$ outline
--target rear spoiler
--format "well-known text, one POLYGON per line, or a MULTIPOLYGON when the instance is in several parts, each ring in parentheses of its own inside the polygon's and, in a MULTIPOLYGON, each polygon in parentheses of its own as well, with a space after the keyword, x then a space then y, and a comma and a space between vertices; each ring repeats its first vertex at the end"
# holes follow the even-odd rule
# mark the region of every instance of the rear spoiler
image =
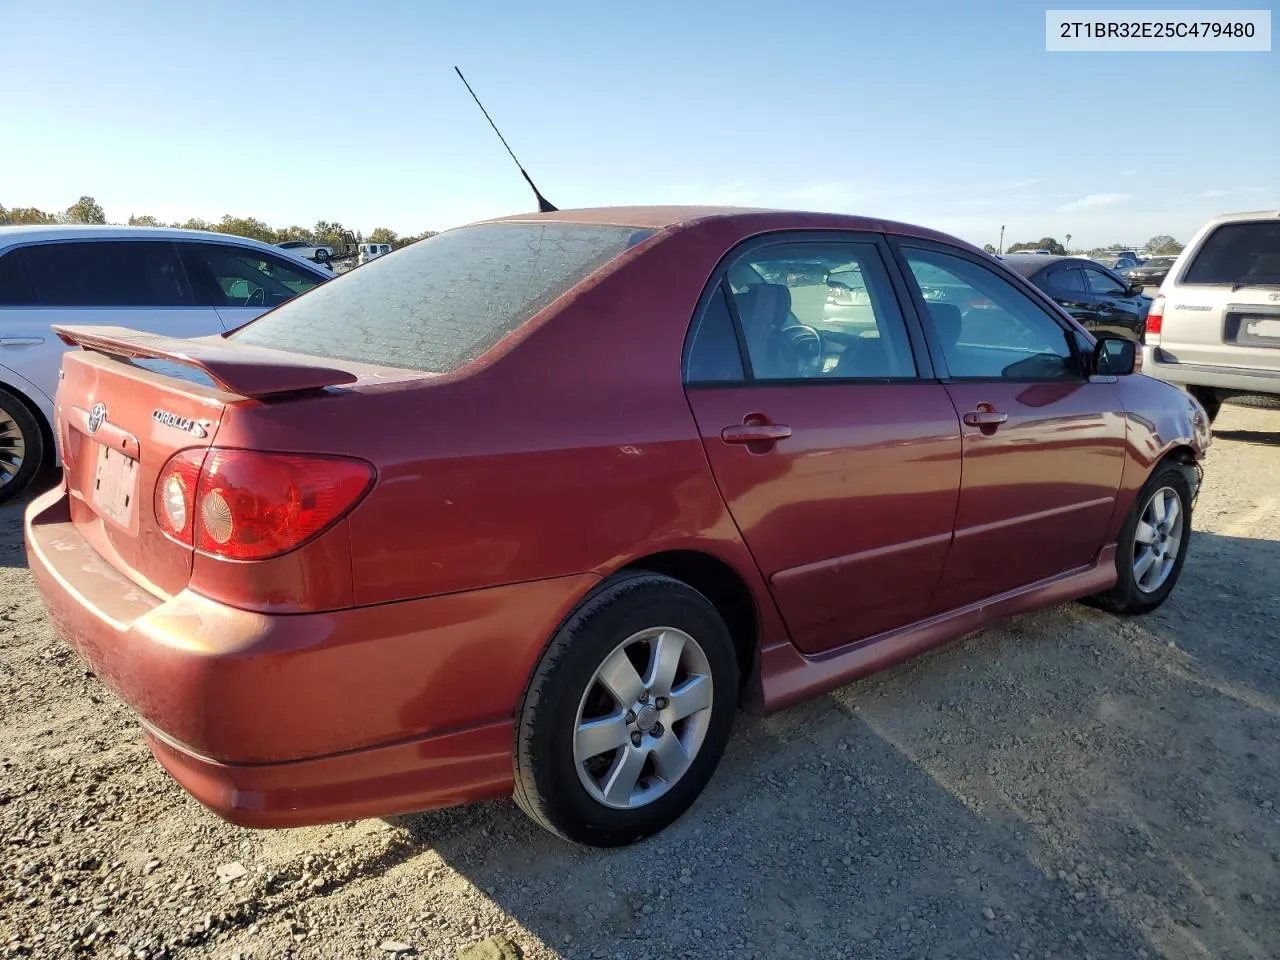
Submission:
POLYGON ((358 378, 351 372, 314 364, 301 357, 295 360, 287 354, 234 344, 220 339, 185 339, 149 333, 123 327, 52 325, 53 332, 66 344, 114 356, 164 360, 195 368, 206 373, 222 390, 248 398, 263 398, 286 393, 315 390, 352 383, 358 378))

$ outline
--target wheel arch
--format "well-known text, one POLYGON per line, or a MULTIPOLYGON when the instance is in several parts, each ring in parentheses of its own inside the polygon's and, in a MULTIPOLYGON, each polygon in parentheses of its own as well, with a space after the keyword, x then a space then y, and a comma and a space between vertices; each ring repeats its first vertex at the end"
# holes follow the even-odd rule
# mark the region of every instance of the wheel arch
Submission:
POLYGON ((756 599, 746 579, 728 562, 710 553, 692 549, 675 549, 651 554, 634 559, 617 573, 643 571, 661 574, 684 583, 701 593, 716 609, 728 628, 736 652, 740 677, 739 699, 753 702, 750 693, 758 684, 758 659, 760 628, 760 617, 756 599))
POLYGON ((44 466, 60 464, 60 452, 56 443, 52 421, 53 409, 52 402, 48 400, 27 381, 4 367, 0 367, 0 388, 12 395, 21 403, 34 418, 40 430, 44 447, 44 466), (42 398, 45 402, 41 403, 36 397, 42 398))

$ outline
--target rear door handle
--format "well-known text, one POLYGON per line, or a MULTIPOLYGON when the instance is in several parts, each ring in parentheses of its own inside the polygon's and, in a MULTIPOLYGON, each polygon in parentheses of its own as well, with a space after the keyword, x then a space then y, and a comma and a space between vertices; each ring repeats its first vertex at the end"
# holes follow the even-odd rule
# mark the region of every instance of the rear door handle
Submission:
POLYGON ((0 346, 33 346, 43 344, 45 338, 39 337, 34 337, 0 336, 0 346))
POLYGON ((767 442, 772 442, 787 438, 792 435, 792 429, 789 425, 766 423, 750 423, 739 425, 729 426, 722 429, 721 436, 723 442, 731 444, 745 444, 762 441, 767 442))
POLYGON ((980 409, 968 412, 963 415, 964 424, 974 426, 993 426, 1005 423, 1008 419, 1008 414, 990 409, 980 409))

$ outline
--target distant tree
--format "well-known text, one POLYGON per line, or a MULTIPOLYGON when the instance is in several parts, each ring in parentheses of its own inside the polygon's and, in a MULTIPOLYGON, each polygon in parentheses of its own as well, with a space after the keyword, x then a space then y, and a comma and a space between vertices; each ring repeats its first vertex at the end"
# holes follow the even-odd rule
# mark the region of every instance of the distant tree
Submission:
POLYGON ((0 220, 0 222, 16 225, 27 225, 50 224, 59 222, 57 216, 32 207, 20 208, 9 209, 4 215, 6 219, 0 220))
POLYGON ((996 253, 996 249, 994 245, 988 243, 983 246, 984 252, 994 255, 996 253))
POLYGON ((1055 255, 1065 255, 1067 249, 1054 238, 1045 237, 1036 242, 1022 242, 1016 243, 1009 247, 1007 252, 1012 253, 1024 250, 1044 249, 1055 255))
POLYGON ((316 242, 336 249, 341 248, 345 244, 344 233, 349 232, 339 222, 318 221, 313 228, 313 236, 316 242))
POLYGON ((67 208, 62 215, 62 219, 69 223, 86 224, 106 224, 106 217, 102 207, 98 204, 94 198, 86 195, 80 197, 78 201, 67 208))
POLYGON ((1148 240, 1144 248, 1148 252, 1155 255, 1177 255, 1181 250, 1183 245, 1171 236, 1167 235, 1157 235, 1148 240))
POLYGON ((128 220, 128 225, 133 226, 145 226, 158 227, 162 225, 158 219, 151 215, 131 215, 128 220))
POLYGON ((373 243, 386 243, 395 246, 398 240, 398 234, 394 231, 384 227, 377 227, 369 234, 369 241, 373 243))
POLYGON ((311 241, 315 240, 311 230, 297 225, 293 225, 285 228, 279 228, 274 231, 276 243, 294 240, 311 241))
POLYGON ((218 232, 270 242, 274 241, 275 231, 264 222, 252 217, 238 217, 228 214, 222 217, 220 222, 212 227, 218 232))
POLYGON ((171 227, 192 230, 197 230, 210 231, 217 228, 208 222, 198 218, 191 218, 184 222, 175 222, 170 224, 171 227))
POLYGON ((424 239, 431 237, 436 236, 438 232, 428 230, 416 235, 402 236, 393 244, 395 249, 399 249, 424 239))

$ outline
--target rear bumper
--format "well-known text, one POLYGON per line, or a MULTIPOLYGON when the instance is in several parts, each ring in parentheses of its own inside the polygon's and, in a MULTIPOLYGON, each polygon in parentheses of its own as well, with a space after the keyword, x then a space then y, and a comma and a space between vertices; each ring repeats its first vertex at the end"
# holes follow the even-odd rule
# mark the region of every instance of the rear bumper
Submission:
POLYGON ((142 717, 156 758, 197 798, 228 819, 254 827, 304 824, 431 808, 499 795, 511 789, 511 720, 542 647, 569 610, 597 579, 589 574, 319 614, 271 615, 233 608, 185 590, 168 600, 140 589, 97 554, 70 520, 66 494, 55 488, 30 503, 24 523, 29 565, 55 627, 100 678, 142 717))
POLYGON ((1167 354, 1163 353, 1159 345, 1146 345, 1143 349, 1143 359, 1142 372, 1153 377, 1182 386, 1196 386, 1265 394, 1280 395, 1280 371, 1255 369, 1251 368, 1171 362, 1167 354))

